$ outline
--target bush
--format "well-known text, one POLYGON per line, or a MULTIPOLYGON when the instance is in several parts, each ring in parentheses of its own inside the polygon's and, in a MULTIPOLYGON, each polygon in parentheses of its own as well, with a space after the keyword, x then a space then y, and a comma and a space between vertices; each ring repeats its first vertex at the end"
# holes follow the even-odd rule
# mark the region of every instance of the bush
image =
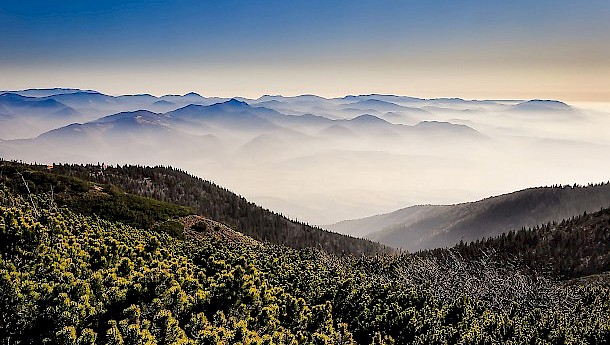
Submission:
POLYGON ((153 230, 159 232, 166 233, 175 238, 184 239, 184 225, 180 221, 174 220, 168 220, 161 223, 156 224, 153 228, 153 230))

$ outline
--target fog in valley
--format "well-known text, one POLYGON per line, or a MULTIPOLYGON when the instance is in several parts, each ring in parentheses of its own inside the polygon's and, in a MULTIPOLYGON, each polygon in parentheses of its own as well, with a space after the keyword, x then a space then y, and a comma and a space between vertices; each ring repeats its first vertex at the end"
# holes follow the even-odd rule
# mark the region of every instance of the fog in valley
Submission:
POLYGON ((480 199, 529 187, 559 184, 585 184, 606 181, 610 167, 610 108, 605 104, 570 104, 549 100, 501 100, 423 99, 399 96, 367 95, 328 99, 311 95, 293 97, 265 96, 256 99, 203 97, 195 93, 157 97, 149 95, 111 96, 91 91, 54 89, 4 92, 0 97, 0 157, 40 163, 84 163, 172 165, 227 188, 265 207, 305 222, 321 225, 388 212, 416 204, 449 204, 480 199))

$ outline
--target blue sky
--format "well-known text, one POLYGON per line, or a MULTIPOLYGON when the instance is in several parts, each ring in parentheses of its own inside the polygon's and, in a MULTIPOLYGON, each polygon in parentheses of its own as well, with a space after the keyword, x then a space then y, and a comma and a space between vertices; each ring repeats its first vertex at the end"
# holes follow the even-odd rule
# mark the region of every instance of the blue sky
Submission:
POLYGON ((151 92, 156 94, 195 91, 205 94, 254 96, 271 93, 293 94, 313 93, 331 96, 344 94, 377 92, 407 94, 425 97, 452 96, 471 98, 557 98, 575 100, 610 100, 610 44, 610 2, 597 0, 582 2, 564 1, 228 1, 24 1, 3 0, 0 4, 0 89, 52 86, 68 86, 99 89, 111 93, 151 92))

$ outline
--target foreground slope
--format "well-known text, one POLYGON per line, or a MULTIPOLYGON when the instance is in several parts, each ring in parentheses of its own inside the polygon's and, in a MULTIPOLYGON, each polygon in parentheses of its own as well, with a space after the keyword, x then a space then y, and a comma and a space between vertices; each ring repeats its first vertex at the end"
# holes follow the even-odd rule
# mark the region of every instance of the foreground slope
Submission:
POLYGON ((215 236, 211 231, 185 224, 183 240, 152 229, 132 227, 73 212, 64 208, 46 208, 50 201, 43 195, 14 195, 3 186, 0 190, 0 328, 0 339, 6 343, 115 344, 388 344, 471 343, 605 343, 610 341, 610 290, 601 286, 564 286, 540 276, 529 276, 505 267, 456 261, 450 264, 407 256, 381 256, 374 258, 336 257, 314 249, 297 250, 250 241, 232 240, 239 235, 215 236))
POLYGON ((75 214, 67 210, 34 212, 23 200, 2 192, 1 196, 0 219, 2 240, 0 262, 0 316, 3 326, 0 330, 0 339, 9 343, 114 344, 208 344, 244 342, 259 343, 273 339, 282 342, 312 343, 318 339, 337 339, 345 336, 345 329, 334 330, 328 316, 330 305, 311 306, 283 291, 281 287, 268 284, 259 269, 223 248, 231 243, 218 242, 208 236, 204 242, 190 236, 186 241, 177 240, 165 234, 142 230, 75 214))
POLYGON ((597 185, 532 188, 474 202, 451 205, 427 205, 410 207, 387 214, 356 220, 342 222, 326 227, 334 231, 366 237, 394 247, 401 247, 410 251, 452 246, 462 241, 467 242, 499 235, 510 230, 534 226, 552 221, 557 221, 587 212, 597 211, 601 208, 610 206, 610 183, 597 185))

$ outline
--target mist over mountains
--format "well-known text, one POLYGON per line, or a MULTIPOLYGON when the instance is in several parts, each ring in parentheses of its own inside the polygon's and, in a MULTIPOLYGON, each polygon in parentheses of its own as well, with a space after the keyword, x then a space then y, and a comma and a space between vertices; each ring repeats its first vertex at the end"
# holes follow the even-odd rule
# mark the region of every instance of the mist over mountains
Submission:
POLYGON ((383 213, 417 204, 449 204, 475 200, 533 186, 597 182, 606 181, 610 160, 610 140, 604 130, 610 122, 606 113, 584 109, 553 100, 467 100, 455 98, 426 99, 391 95, 355 95, 332 99, 311 95, 292 96, 268 95, 257 99, 205 97, 196 93, 156 97, 148 94, 113 96, 90 90, 66 89, 33 89, 29 90, 0 92, 0 158, 42 162, 170 165, 182 168, 236 191, 253 201, 291 217, 314 224, 326 224, 383 213))

